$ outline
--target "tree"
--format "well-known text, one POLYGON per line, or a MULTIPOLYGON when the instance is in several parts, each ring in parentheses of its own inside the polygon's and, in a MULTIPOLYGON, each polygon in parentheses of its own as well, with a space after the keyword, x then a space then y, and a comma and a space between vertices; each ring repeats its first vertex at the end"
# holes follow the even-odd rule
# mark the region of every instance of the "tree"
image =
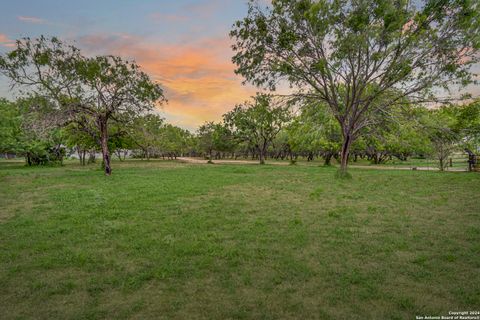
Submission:
POLYGON ((304 152, 308 153, 310 160, 315 153, 320 153, 324 158, 326 166, 330 165, 332 157, 338 154, 341 146, 341 131, 338 124, 325 104, 319 105, 316 103, 308 103, 302 107, 300 115, 289 125, 288 130, 290 138, 290 142, 293 151, 300 152, 304 152))
MULTIPOLYGON (((97 145, 96 140, 88 133, 80 127, 75 123, 72 123, 63 128, 62 132, 65 140, 66 146, 76 151, 78 155, 79 159, 81 165, 86 165, 86 155, 88 151, 94 151, 97 145)), ((94 126, 90 130, 94 131, 94 126)))
POLYGON ((129 151, 129 150, 133 149, 135 145, 131 135, 130 134, 131 121, 126 120, 122 121, 113 121, 113 125, 110 125, 108 134, 109 140, 108 147, 110 151, 116 154, 120 161, 124 161, 129 151))
POLYGON ((402 106, 392 106, 387 113, 378 113, 372 116, 372 124, 362 129, 359 140, 365 145, 366 154, 373 163, 378 164, 383 163, 389 160, 394 156, 403 161, 413 154, 426 153, 429 145, 428 137, 422 132, 422 128, 418 123, 418 118, 424 109, 405 104, 402 106))
POLYGON ((209 163, 212 163, 212 155, 215 147, 214 136, 215 127, 215 123, 211 122, 208 122, 200 126, 197 132, 197 138, 198 148, 207 154, 208 154, 208 157, 209 163))
POLYGON ((270 7, 264 7, 252 0, 246 18, 236 22, 230 36, 235 40, 233 61, 237 66, 236 73, 243 75, 248 82, 274 90, 279 83, 285 82, 292 86, 294 97, 313 99, 325 102, 330 108, 342 128, 341 169, 345 173, 351 145, 359 136, 361 130, 370 124, 371 116, 408 98, 410 103, 424 102, 434 100, 433 93, 435 88, 441 87, 446 88, 451 84, 464 85, 473 81, 470 71, 471 65, 479 61, 480 6, 478 1, 436 0, 413 1, 401 0, 273 0, 270 7))
POLYGON ((218 153, 226 153, 234 151, 237 144, 235 137, 229 127, 223 123, 215 123, 213 126, 212 139, 213 145, 213 149, 218 153))
POLYGON ((146 115, 142 115, 135 118, 132 125, 130 135, 133 141, 133 145, 139 146, 143 153, 142 159, 145 155, 148 161, 158 148, 160 144, 160 137, 162 133, 162 128, 164 125, 165 119, 164 119, 158 115, 152 114, 148 114, 146 115))
POLYGON ((17 41, 15 49, 7 54, 0 57, 0 72, 10 78, 13 86, 21 86, 30 88, 36 94, 47 97, 50 101, 63 116, 65 123, 75 122, 95 138, 102 149, 103 161, 106 176, 111 174, 110 153, 108 146, 108 128, 110 120, 131 117, 146 111, 152 110, 155 104, 164 101, 163 90, 144 73, 136 63, 114 56, 105 56, 87 57, 82 55, 79 49, 71 45, 66 44, 56 38, 47 39, 43 36, 34 40, 27 38, 17 41), (93 121, 97 130, 91 131, 89 125, 93 121))
POLYGON ((425 115, 422 120, 425 132, 429 139, 430 139, 434 155, 439 160, 439 170, 444 171, 448 164, 447 159, 458 146, 457 145, 460 139, 459 135, 455 128, 457 124, 457 120, 455 116, 455 109, 451 107, 443 107, 443 108, 432 110, 427 110, 425 115))
POLYGON ((15 103, 9 101, 5 99, 0 99, 0 153, 14 153, 18 152, 19 143, 19 139, 22 133, 21 128, 21 115, 18 108, 15 103))
POLYGON ((159 149, 171 159, 176 159, 178 156, 187 151, 190 146, 191 138, 191 134, 189 131, 170 124, 166 124, 161 128, 159 138, 159 149))
POLYGON ((480 153, 480 100, 476 100, 464 106, 458 106, 456 118, 457 118, 456 130, 462 138, 463 142, 464 148, 469 150, 474 153, 480 153))
POLYGON ((15 103, 8 105, 9 110, 14 116, 14 135, 10 151, 23 156, 24 156, 28 166, 36 165, 57 164, 61 164, 65 155, 64 138, 62 134, 58 119, 52 115, 53 106, 46 98, 35 96, 30 97, 17 100, 15 103))
POLYGON ((248 142, 255 148, 259 155, 260 164, 264 164, 267 149, 285 124, 290 120, 291 116, 288 106, 279 106, 275 104, 271 96, 264 94, 257 94, 254 98, 254 103, 247 102, 243 105, 238 105, 230 112, 224 115, 224 123, 232 130, 239 140, 248 142))

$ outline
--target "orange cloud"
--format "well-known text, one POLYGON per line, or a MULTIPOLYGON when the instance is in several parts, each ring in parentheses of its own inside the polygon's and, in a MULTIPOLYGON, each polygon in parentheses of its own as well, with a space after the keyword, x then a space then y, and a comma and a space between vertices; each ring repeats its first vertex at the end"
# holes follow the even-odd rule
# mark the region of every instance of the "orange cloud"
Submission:
POLYGON ((149 43, 143 39, 123 34, 117 35, 97 35, 80 38, 80 43, 90 52, 115 54, 136 60, 152 78, 159 81, 165 89, 166 95, 169 102, 163 109, 169 119, 179 125, 193 129, 205 121, 220 120, 222 115, 233 108, 235 104, 242 102, 254 94, 254 88, 242 86, 240 77, 234 74, 234 66, 231 61, 230 39, 226 38, 209 38, 186 44, 159 44, 149 43), (98 52, 100 47, 107 52, 98 52))
POLYGON ((13 47, 15 46, 15 42, 9 38, 8 37, 7 35, 0 33, 0 45, 7 47, 13 47))
POLYGON ((41 18, 29 16, 18 16, 17 19, 24 22, 36 24, 45 24, 47 21, 41 18))

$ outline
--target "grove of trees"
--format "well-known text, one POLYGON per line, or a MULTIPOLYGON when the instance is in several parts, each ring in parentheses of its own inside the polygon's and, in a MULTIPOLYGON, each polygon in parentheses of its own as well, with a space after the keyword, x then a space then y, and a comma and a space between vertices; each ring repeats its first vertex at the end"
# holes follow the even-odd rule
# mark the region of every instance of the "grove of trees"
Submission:
MULTIPOLYGON (((257 159, 263 164, 267 158, 295 161, 300 156, 309 161, 319 158, 323 159, 325 165, 330 165, 333 158, 341 164, 342 130, 328 106, 314 102, 298 107, 287 107, 283 105, 271 107, 259 106, 259 99, 262 104, 272 99, 258 94, 252 101, 238 106, 224 115, 224 121, 217 123, 210 122, 201 126, 193 141, 197 141, 194 155, 206 155, 209 159, 228 158, 248 158, 257 159)), ((451 104, 436 108, 428 108, 416 105, 391 106, 388 114, 379 113, 374 116, 374 124, 362 128, 357 139, 352 143, 349 160, 354 163, 359 158, 366 159, 375 164, 382 164, 394 159, 405 162, 412 157, 436 159, 441 170, 446 168, 448 159, 455 153, 465 153, 465 149, 477 154, 480 150, 480 99, 466 104, 451 104)))
POLYGON ((57 38, 19 39, 11 51, 0 56, 0 72, 10 80, 11 86, 19 94, 15 102, 0 98, 0 152, 6 156, 23 156, 28 165, 62 164, 64 157, 75 154, 83 166, 94 162, 100 152, 105 175, 112 173, 111 158, 115 154, 122 162, 126 157, 176 159, 180 156, 205 157, 210 162, 222 158, 257 159, 261 165, 272 158, 296 162, 299 156, 309 161, 322 157, 324 165, 340 164, 340 175, 347 175, 347 164, 364 158, 378 165, 394 159, 405 161, 412 157, 436 159, 440 170, 445 170, 453 153, 469 154, 471 170, 475 167, 476 155, 480 154, 480 102, 477 98, 449 92, 476 82, 470 67, 480 61, 480 5, 478 1, 336 0, 276 0, 268 4, 252 0, 248 4, 248 15, 234 24, 232 32, 235 72, 261 91, 248 101, 231 107, 220 122, 206 122, 194 133, 168 123, 155 110, 167 101, 162 86, 151 78, 133 61, 110 55, 88 57, 76 47, 57 38), (289 89, 281 95, 276 92, 279 86, 289 89))
POLYGON ((257 1, 250 1, 247 17, 235 23, 231 35, 235 42, 233 62, 237 65, 236 71, 252 84, 274 91, 280 83, 286 83, 293 89, 292 98, 313 101, 327 105, 340 126, 342 138, 340 154, 342 171, 346 171, 350 152, 354 143, 360 138, 364 129, 375 124, 380 113, 388 113, 392 107, 406 103, 413 104, 439 100, 434 89, 467 84, 473 81, 470 67, 480 59, 477 53, 480 46, 480 5, 478 1, 465 1, 451 0, 439 1, 379 0, 339 1, 315 0, 276 0, 266 7, 257 1))

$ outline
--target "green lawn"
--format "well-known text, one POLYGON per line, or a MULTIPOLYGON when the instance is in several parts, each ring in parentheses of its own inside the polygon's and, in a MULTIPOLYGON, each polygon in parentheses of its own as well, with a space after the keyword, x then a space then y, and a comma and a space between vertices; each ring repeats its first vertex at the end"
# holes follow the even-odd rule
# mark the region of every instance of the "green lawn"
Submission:
POLYGON ((0 161, 0 319, 288 319, 414 319, 415 315, 436 315, 453 310, 472 310, 480 308, 480 174, 407 171, 384 171, 352 169, 353 180, 334 180, 335 169, 316 166, 192 165, 158 161, 114 162, 114 175, 108 178, 96 167, 83 168, 73 163, 59 168, 25 168, 23 163, 0 161))

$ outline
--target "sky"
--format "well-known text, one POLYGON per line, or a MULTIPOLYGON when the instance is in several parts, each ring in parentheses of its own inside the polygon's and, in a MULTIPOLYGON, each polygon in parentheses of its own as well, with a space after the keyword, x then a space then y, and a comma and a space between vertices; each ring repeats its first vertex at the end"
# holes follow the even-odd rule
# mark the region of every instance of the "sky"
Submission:
MULTIPOLYGON (((160 114, 170 122, 187 129, 193 130, 206 121, 216 121, 221 119, 222 114, 230 110, 237 104, 246 100, 256 92, 254 87, 242 85, 242 78, 234 74, 234 66, 231 61, 232 54, 231 43, 228 34, 234 22, 246 15, 247 5, 245 0, 86 0, 79 1, 68 0, 0 0, 0 53, 8 51, 13 46, 14 40, 22 37, 55 36, 73 43, 87 55, 112 54, 135 60, 154 80, 159 81, 165 91, 168 103, 159 109, 160 114)), ((14 98, 15 92, 10 92, 7 79, 0 77, 0 96, 14 98)))
MULTIPOLYGON (((242 78, 234 74, 234 66, 231 61, 232 56, 231 43, 228 34, 234 22, 246 16, 248 0, 67 0, 0 0, 0 54, 12 48, 15 39, 24 37, 55 36, 73 43, 87 55, 112 54, 135 60, 152 78, 160 83, 164 89, 168 103, 158 110, 169 122, 192 131, 206 121, 219 121, 223 114, 255 94, 256 88, 242 85, 242 78)), ((14 93, 10 92, 7 79, 0 77, 0 96, 14 99, 14 93)), ((476 96, 480 96, 480 86, 470 86, 467 90, 476 96)), ((473 72, 480 73, 480 65, 476 65, 473 72)))

